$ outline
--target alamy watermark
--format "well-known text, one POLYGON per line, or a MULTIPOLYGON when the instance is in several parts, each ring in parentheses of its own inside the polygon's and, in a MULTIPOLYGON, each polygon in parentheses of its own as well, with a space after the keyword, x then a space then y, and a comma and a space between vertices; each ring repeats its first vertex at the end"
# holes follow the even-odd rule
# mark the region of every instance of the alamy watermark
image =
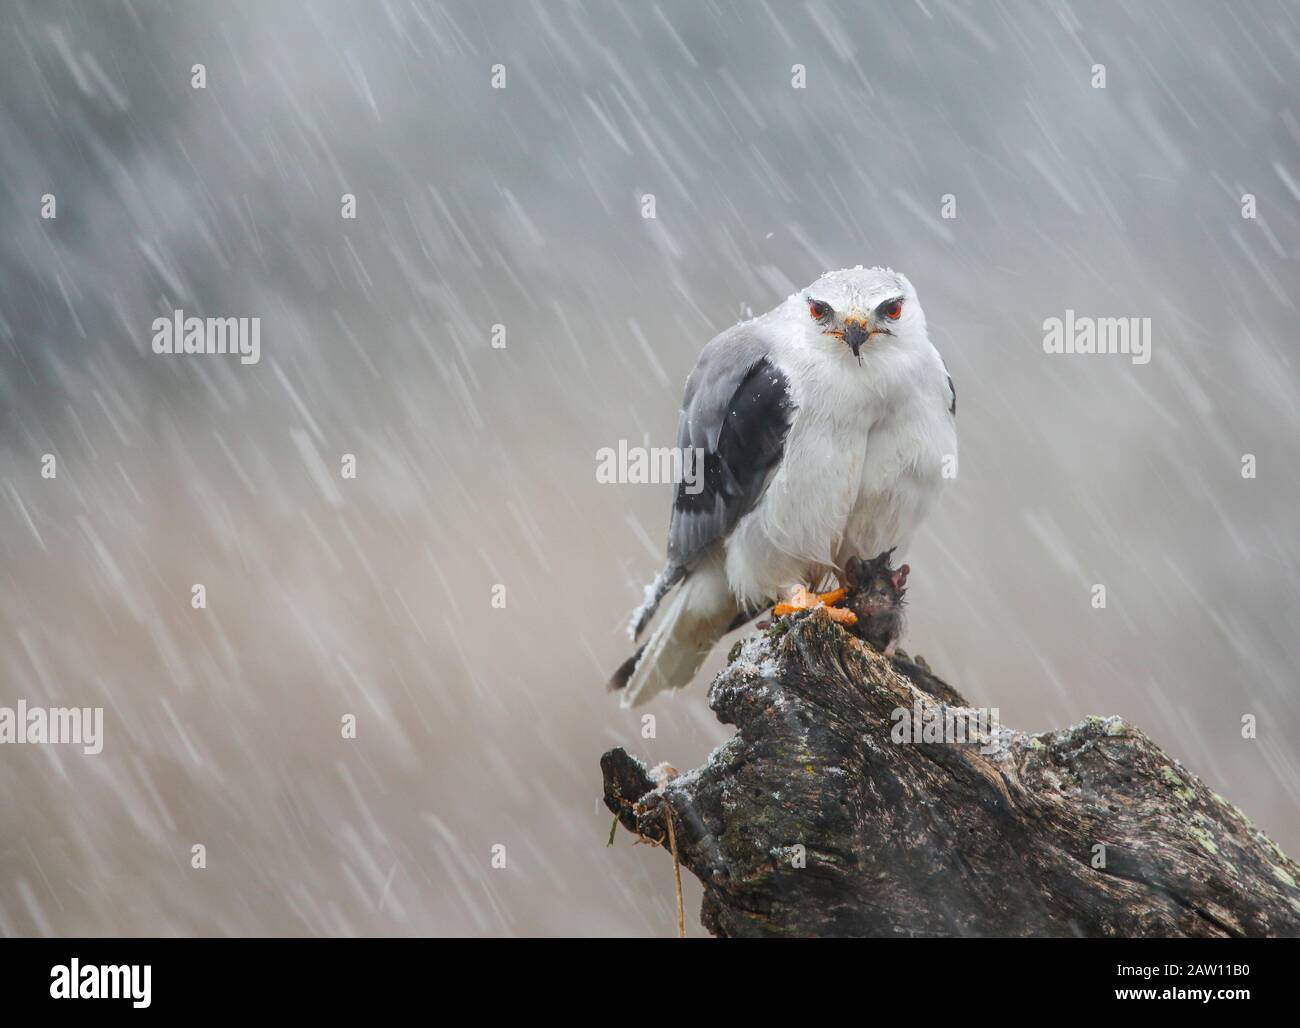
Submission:
POLYGON ((1043 323, 1043 350, 1049 354, 1129 354, 1134 365, 1145 365, 1151 360, 1151 319, 1147 317, 1112 317, 1098 318, 1078 315, 1071 309, 1067 309, 1064 319, 1050 316, 1043 323))
POLYGON ((239 354, 241 364, 257 364, 260 359, 260 317, 187 317, 181 309, 175 309, 170 317, 156 317, 152 324, 152 349, 155 354, 218 355, 239 354))
POLYGON ((0 744, 60 744, 82 745, 85 755, 99 755, 103 748, 103 707, 54 707, 28 706, 27 701, 19 699, 16 707, 0 706, 0 744))
POLYGON ((96 999, 131 1000, 133 1008, 148 1008, 151 1003, 151 965, 113 965, 83 964, 75 957, 67 964, 56 964, 51 969, 50 997, 56 999, 96 999))
POLYGON ((687 495, 698 495, 704 489, 705 453, 704 448, 653 447, 629 445, 628 440, 620 440, 617 447, 604 447, 596 451, 596 481, 602 484, 682 484, 687 495))
POLYGON ((995 748, 1001 722, 999 708, 962 708, 933 704, 924 705, 918 699, 911 708, 897 707, 891 713, 891 739, 895 744, 981 743, 981 752, 989 752, 995 748))

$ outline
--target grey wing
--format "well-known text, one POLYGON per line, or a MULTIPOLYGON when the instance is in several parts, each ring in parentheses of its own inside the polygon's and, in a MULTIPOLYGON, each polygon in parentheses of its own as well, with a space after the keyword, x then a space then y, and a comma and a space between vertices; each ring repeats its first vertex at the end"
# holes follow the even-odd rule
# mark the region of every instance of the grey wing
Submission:
POLYGON ((670 567, 686 567, 705 549, 728 535, 739 519, 755 506, 784 450, 785 440, 795 409, 786 377, 769 357, 767 344, 748 325, 741 325, 717 337, 706 346, 688 381, 676 439, 686 472, 678 486, 670 522, 668 552, 670 567))
POLYGON ((946 363, 940 356, 940 362, 943 367, 947 382, 950 398, 949 412, 955 419, 956 411, 956 399, 955 386, 951 375, 946 367, 946 363))

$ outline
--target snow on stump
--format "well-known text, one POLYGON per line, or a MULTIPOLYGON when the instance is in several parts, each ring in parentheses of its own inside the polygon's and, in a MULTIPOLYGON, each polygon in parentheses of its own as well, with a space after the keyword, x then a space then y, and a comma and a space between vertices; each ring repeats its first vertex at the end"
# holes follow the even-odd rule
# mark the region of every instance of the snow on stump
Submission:
POLYGON ((656 784, 644 764, 619 747, 601 757, 606 804, 625 829, 668 847, 667 815, 680 862, 703 883, 702 923, 716 936, 1300 936, 1300 868, 1232 806, 1121 718, 1090 718, 1073 728, 1030 736, 998 725, 968 742, 913 740, 900 711, 929 725, 979 723, 961 695, 919 663, 882 657, 835 624, 820 610, 788 618, 738 644, 708 692, 710 708, 738 732, 699 768, 656 784))

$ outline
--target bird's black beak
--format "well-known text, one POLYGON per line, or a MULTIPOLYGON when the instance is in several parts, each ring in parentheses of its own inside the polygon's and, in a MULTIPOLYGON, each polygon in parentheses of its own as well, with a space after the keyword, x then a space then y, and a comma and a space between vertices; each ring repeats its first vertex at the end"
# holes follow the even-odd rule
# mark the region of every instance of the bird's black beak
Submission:
POLYGON ((864 322, 856 320, 848 320, 845 325, 843 336, 844 341, 851 349, 854 355, 861 363, 860 349, 866 342, 868 338, 868 332, 864 322))

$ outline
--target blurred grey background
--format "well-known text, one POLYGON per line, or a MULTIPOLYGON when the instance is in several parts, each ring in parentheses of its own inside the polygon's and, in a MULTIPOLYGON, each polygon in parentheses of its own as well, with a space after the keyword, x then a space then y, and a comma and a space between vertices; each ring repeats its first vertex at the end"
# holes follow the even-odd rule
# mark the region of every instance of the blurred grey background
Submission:
MULTIPOLYGON (((627 651, 623 620, 661 560, 670 488, 595 483, 595 452, 622 439, 670 446, 683 379, 709 336, 838 266, 886 263, 911 276, 957 386, 962 471, 914 547, 909 647, 1010 724, 1033 732, 1112 712, 1133 720, 1295 855, 1300 849, 1300 579, 1296 255, 1300 242, 1300 17, 1296 3, 492 3, 4 3, 0 24, 0 575, 0 703, 105 706, 104 754, 50 746, 0 747, 0 932, 7 934, 672 934, 670 862, 623 833, 609 850, 597 758, 614 744, 685 769, 727 737, 696 688, 654 704, 656 739, 601 689, 627 651), (172 311, 262 318, 262 363, 150 353, 151 321, 172 311), (1044 355, 1042 322, 1066 312, 1153 318, 1152 361, 1044 355), (338 477, 342 453, 358 456, 357 480, 338 477), (38 217, 43 193, 57 195, 57 220, 38 217), (207 585, 208 610, 189 607, 194 582, 207 585), (357 220, 340 218, 342 193, 357 195, 357 220), (39 476, 45 452, 58 455, 58 479, 39 476), (1241 194, 1257 196, 1258 220, 1242 219, 1241 194), (1107 585, 1108 608, 1091 609, 1092 584, 1107 585), (190 868, 193 844, 207 846, 207 870, 190 868), (1258 739, 1241 738, 1242 715, 1258 717, 1258 739), (1257 455, 1258 478, 1241 477, 1242 454, 1257 455), (641 194, 655 194, 657 219, 641 218, 641 194), (491 65, 506 66, 507 89, 491 89, 491 65), (346 713, 358 717, 357 740, 340 738, 346 713), (207 90, 189 84, 196 62, 207 65, 207 90), (793 64, 807 66, 807 89, 791 88, 793 64), (506 348, 490 347, 492 324, 507 326, 506 348), (938 217, 949 192, 959 217, 938 217)), ((698 890, 689 882, 688 919, 698 935, 698 890)))

